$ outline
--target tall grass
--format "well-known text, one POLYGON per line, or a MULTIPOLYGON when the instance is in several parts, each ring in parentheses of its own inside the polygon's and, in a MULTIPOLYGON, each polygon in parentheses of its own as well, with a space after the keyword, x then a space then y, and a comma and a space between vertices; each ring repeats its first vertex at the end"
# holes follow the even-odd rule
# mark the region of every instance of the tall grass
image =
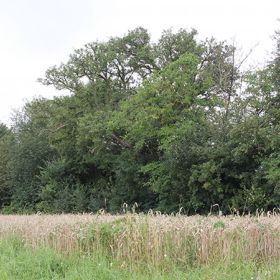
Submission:
POLYGON ((22 216, 4 215, 0 216, 0 238, 4 239, 10 236, 15 236, 35 249, 43 246, 54 250, 67 256, 73 253, 84 255, 89 255, 101 254, 107 258, 117 262, 121 268, 133 269, 142 267, 162 270, 169 270, 174 266, 184 269, 203 265, 207 266, 215 263, 222 263, 229 266, 234 262, 275 263, 280 263, 280 215, 238 216, 210 216, 206 217, 200 216, 187 217, 180 215, 175 216, 130 214, 114 216, 108 215, 85 215, 30 215, 22 216))
POLYGON ((48 248, 40 246, 34 249, 19 239, 14 237, 8 237, 10 238, 0 239, 0 279, 3 280, 100 280, 230 280, 280 280, 280 270, 279 263, 270 263, 258 265, 252 261, 243 261, 233 262, 226 266, 222 262, 209 265, 197 266, 184 268, 184 269, 174 266, 164 270, 149 266, 142 266, 141 269, 128 269, 122 266, 116 261, 96 252, 90 255, 80 254, 73 252, 65 255, 48 248))

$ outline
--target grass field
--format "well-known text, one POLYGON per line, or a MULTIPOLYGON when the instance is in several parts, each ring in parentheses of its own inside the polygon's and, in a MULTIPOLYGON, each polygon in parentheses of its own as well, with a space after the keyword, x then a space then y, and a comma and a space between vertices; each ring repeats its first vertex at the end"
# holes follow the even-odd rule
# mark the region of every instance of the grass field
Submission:
POLYGON ((85 215, 29 215, 25 216, 9 215, 0 215, 0 279, 94 279, 187 279, 194 280, 203 279, 208 280, 237 279, 260 280, 265 279, 280 280, 280 216, 276 214, 270 214, 254 216, 229 216, 225 217, 213 216, 204 217, 200 216, 187 217, 180 215, 171 216, 159 215, 145 215, 129 214, 116 216, 106 215, 85 215))

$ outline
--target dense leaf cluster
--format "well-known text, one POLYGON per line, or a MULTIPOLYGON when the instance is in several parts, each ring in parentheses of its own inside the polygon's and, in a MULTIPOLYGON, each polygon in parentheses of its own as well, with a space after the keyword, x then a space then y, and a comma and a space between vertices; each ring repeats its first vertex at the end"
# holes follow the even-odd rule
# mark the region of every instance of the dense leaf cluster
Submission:
POLYGON ((195 30, 165 31, 157 43, 151 43, 150 36, 144 28, 137 28, 121 38, 112 38, 107 42, 95 42, 75 51, 67 63, 50 68, 41 82, 46 85, 53 85, 57 90, 68 89, 71 95, 51 99, 35 99, 24 106, 23 110, 15 115, 11 129, 0 124, 0 207, 6 211, 79 212, 93 212, 103 208, 107 211, 118 212, 124 203, 131 206, 137 204, 140 211, 154 209, 169 213, 181 209, 188 213, 206 213, 217 203, 223 212, 255 211, 258 207, 268 211, 280 206, 280 75, 279 38, 276 34, 277 50, 272 61, 265 67, 257 71, 241 72, 242 60, 234 46, 213 39, 202 42, 197 42, 195 30))

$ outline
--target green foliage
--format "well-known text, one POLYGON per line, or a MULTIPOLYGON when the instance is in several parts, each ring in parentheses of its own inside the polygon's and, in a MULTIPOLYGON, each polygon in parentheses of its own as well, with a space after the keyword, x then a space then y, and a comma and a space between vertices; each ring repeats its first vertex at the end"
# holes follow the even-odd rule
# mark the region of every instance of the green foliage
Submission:
POLYGON ((214 229, 224 229, 225 227, 225 223, 222 221, 218 221, 214 223, 213 226, 214 229))
POLYGON ((4 124, 0 124, 0 206, 1 208, 9 204, 11 196, 11 191, 10 187, 8 183, 10 176, 9 177, 10 159, 12 151, 13 141, 13 137, 12 133, 4 124))
POLYGON ((238 54, 234 46, 213 39, 202 42, 196 41, 196 30, 164 31, 158 43, 152 43, 146 29, 136 28, 122 37, 112 38, 106 42, 92 42, 71 54, 68 62, 47 69, 45 77, 39 80, 44 84, 71 91, 70 95, 49 100, 37 99, 27 103, 13 119, 11 129, 0 123, 0 207, 12 211, 72 212, 95 211, 101 208, 112 212, 119 212, 124 202, 131 206, 136 202, 139 206, 138 211, 147 211, 152 208, 169 213, 183 208, 186 213, 208 213, 212 205, 218 204, 223 212, 237 211, 252 212, 259 208, 270 211, 280 203, 280 181, 279 168, 280 134, 279 33, 276 33, 276 50, 273 61, 261 70, 243 73, 237 60, 238 54))

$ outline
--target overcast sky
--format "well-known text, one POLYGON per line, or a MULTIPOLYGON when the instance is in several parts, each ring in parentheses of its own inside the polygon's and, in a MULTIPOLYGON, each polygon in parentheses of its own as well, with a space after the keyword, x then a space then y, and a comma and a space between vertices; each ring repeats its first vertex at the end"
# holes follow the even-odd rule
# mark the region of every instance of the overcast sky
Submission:
POLYGON ((135 27, 140 26, 146 27, 155 41, 163 30, 171 27, 175 30, 179 28, 197 29, 200 39, 213 36, 220 40, 236 41, 245 52, 255 46, 250 62, 254 64, 268 58, 273 46, 272 36, 276 29, 280 29, 280 25, 277 20, 280 16, 280 0, 171 0, 79 0, 0 0, 0 120, 7 123, 13 110, 21 107, 26 100, 31 100, 33 96, 39 96, 50 97, 61 93, 36 82, 38 77, 43 77, 46 69, 51 66, 66 61, 69 54, 76 48, 80 48, 86 43, 96 40, 105 40, 112 36, 122 35, 135 27))

